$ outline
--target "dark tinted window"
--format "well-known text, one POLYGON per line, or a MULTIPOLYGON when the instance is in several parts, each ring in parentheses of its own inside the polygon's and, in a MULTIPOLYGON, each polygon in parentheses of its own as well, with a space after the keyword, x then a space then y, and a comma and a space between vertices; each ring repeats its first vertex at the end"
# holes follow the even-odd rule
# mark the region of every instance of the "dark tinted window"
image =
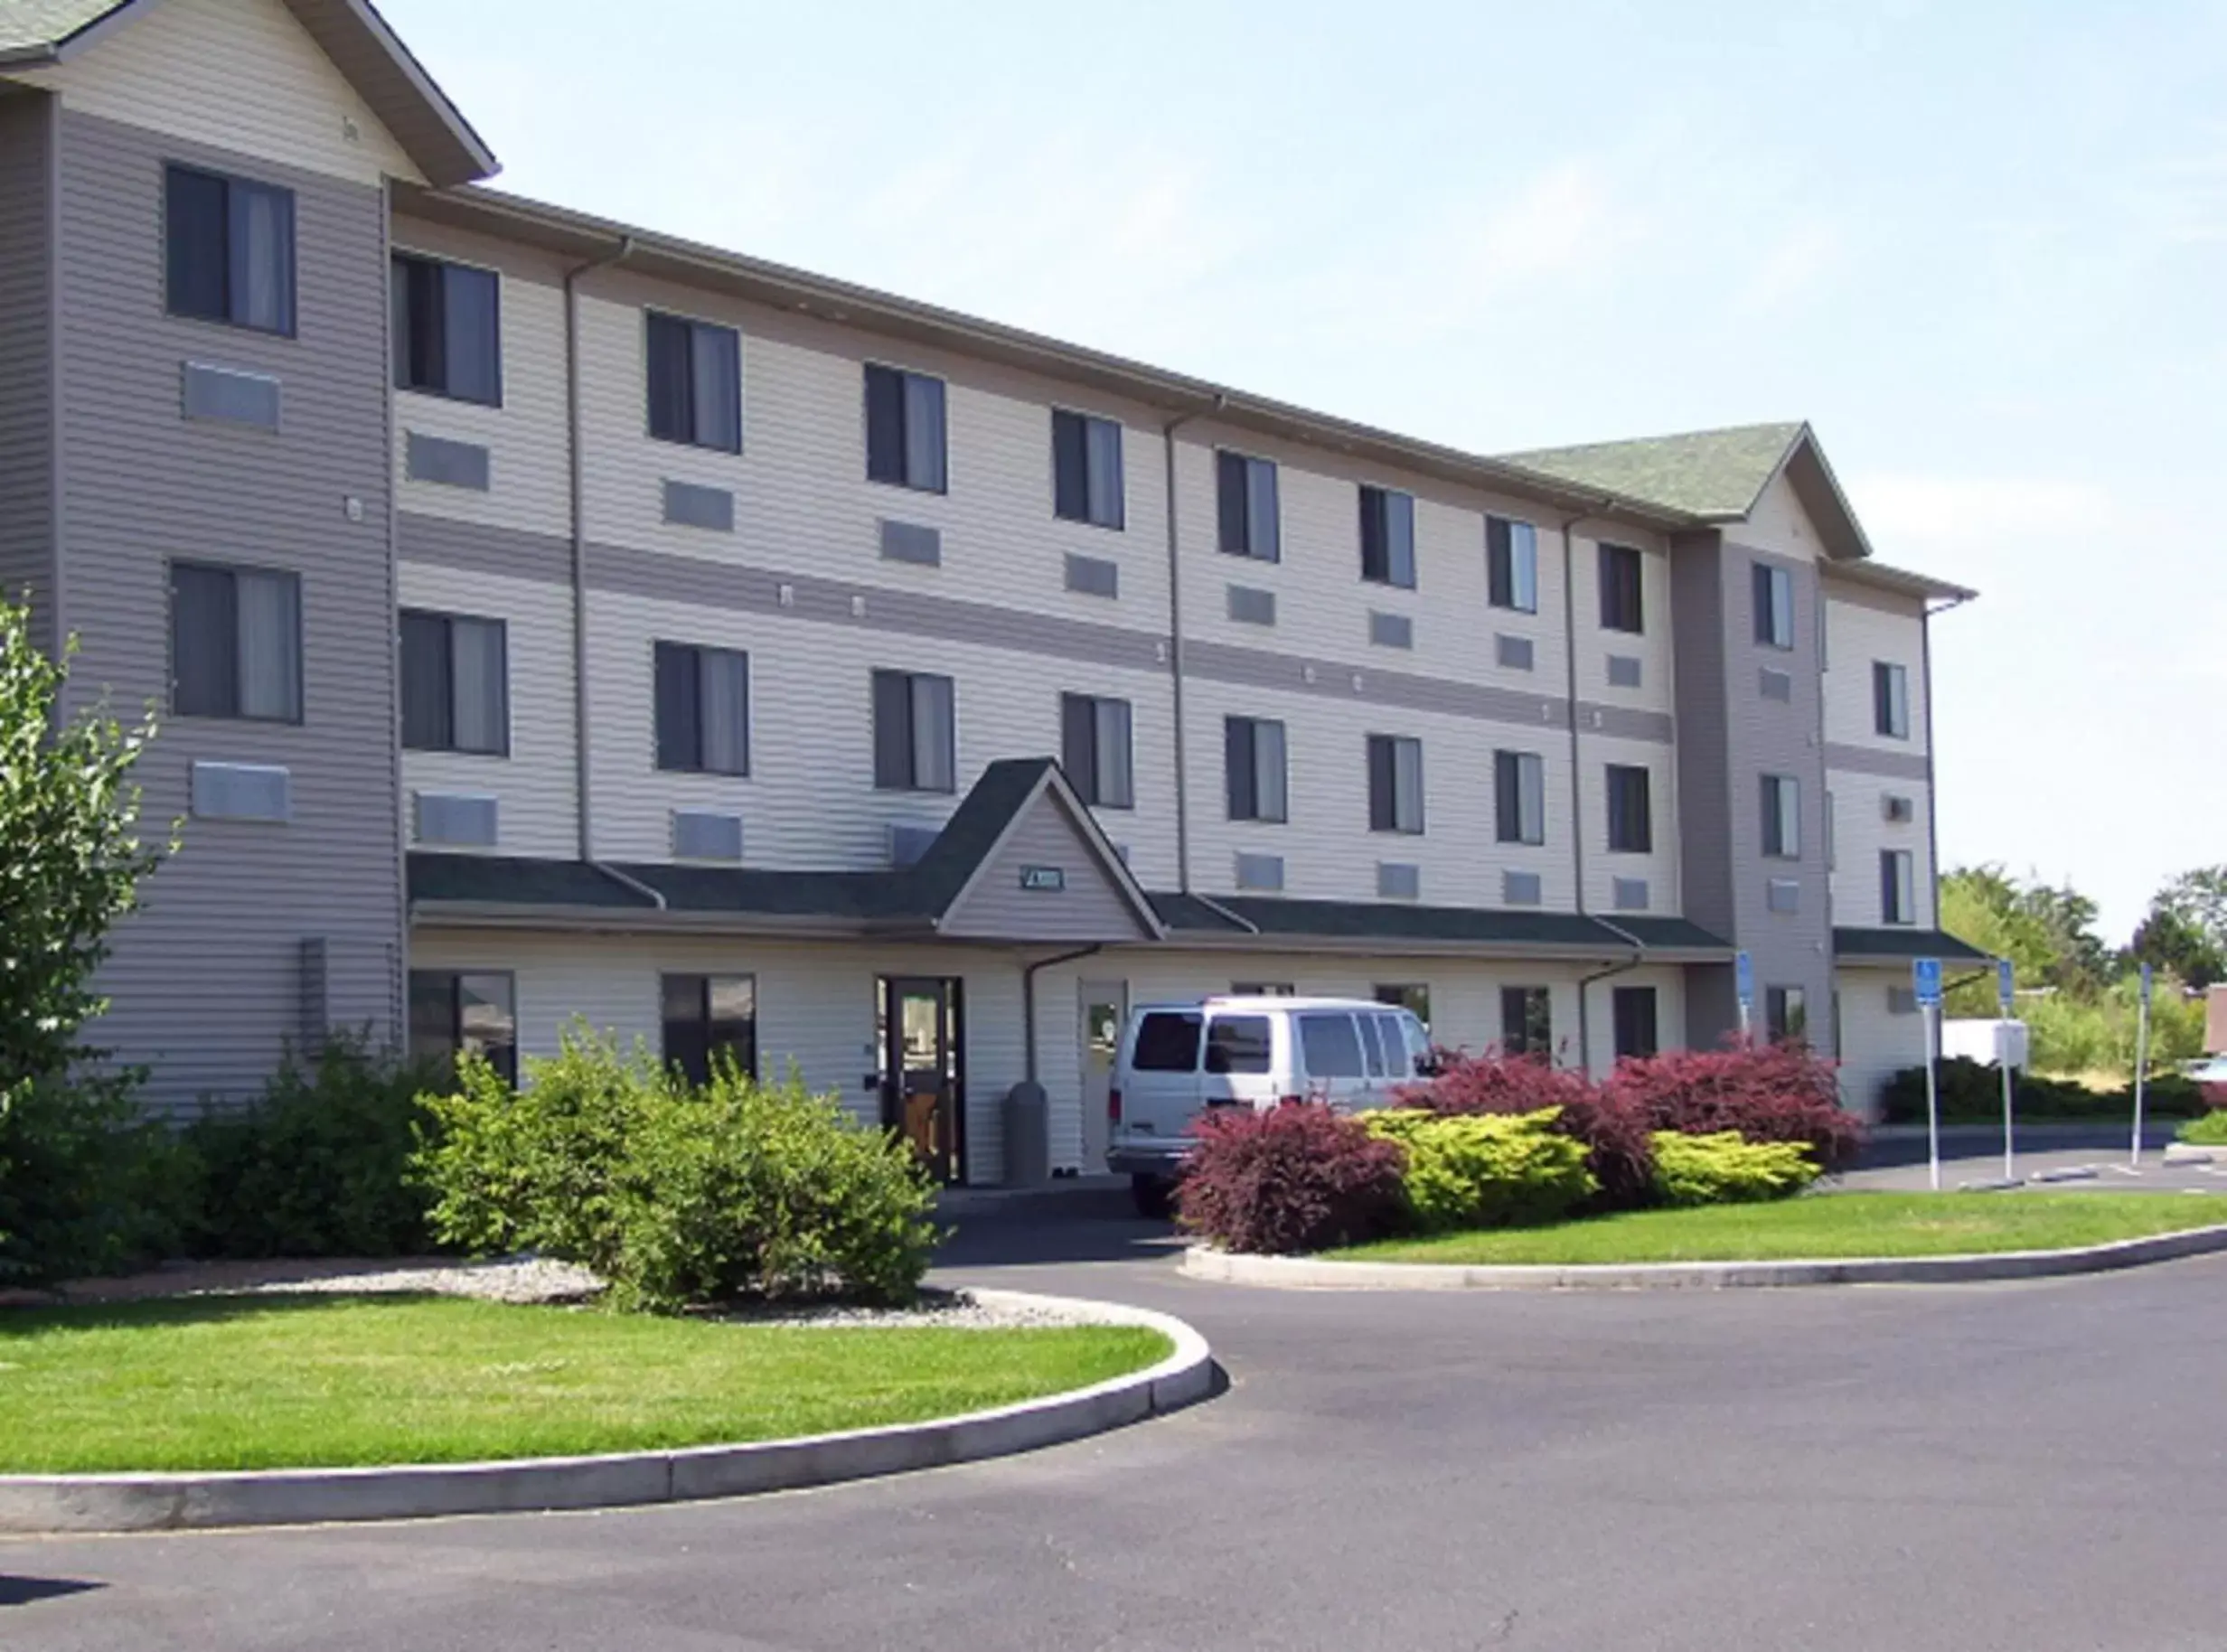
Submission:
POLYGON ((1339 1013, 1302 1014, 1298 1020, 1306 1073, 1311 1078, 1362 1077, 1366 1075, 1360 1042, 1351 1014, 1339 1013))
POLYGON ((738 333, 730 328, 648 311, 646 320, 648 421, 650 435, 659 439, 737 453, 742 451, 738 333))
POLYGON ((1552 1055, 1551 995, 1547 988, 1518 986, 1501 989, 1502 1052, 1508 1056, 1552 1055))
POLYGON ((692 1084, 702 1084, 709 1080, 714 1058, 723 1055, 742 1074, 755 1077, 756 1064, 755 1031, 755 978, 747 976, 666 975, 662 978, 663 1054, 667 1063, 678 1066, 692 1084))
POLYGON ((1198 1017, 1178 1011, 1155 1011, 1137 1025, 1137 1047, 1130 1053, 1129 1065, 1141 1073, 1196 1073, 1198 1069, 1198 1017))
POLYGON ((1121 425, 1111 420, 1058 409, 1052 412, 1056 516, 1117 530, 1123 528, 1124 506, 1121 425))
POLYGON ((1657 993, 1653 988, 1617 988, 1613 994, 1615 1054, 1619 1057, 1649 1057, 1658 1053, 1657 993))
POLYGON ((942 380, 870 363, 864 368, 869 480, 929 492, 944 492, 946 485, 945 386, 942 380))
POLYGON ((1280 520, 1276 466, 1273 462, 1226 451, 1217 453, 1218 548, 1225 553, 1273 562, 1280 559, 1280 520))
POLYGON ((1412 589, 1416 584, 1414 540, 1414 500, 1405 493, 1364 485, 1359 490, 1359 525, 1363 579, 1412 589))
POLYGON ((1599 549, 1601 624, 1606 629, 1635 634, 1644 632, 1642 564, 1641 553, 1633 548, 1602 543, 1599 549))
POLYGON ((1613 765, 1607 765, 1608 847, 1615 852, 1651 853, 1651 811, 1649 771, 1642 767, 1613 765))
POLYGON ((1272 1043, 1270 1018, 1260 1016, 1219 1016, 1208 1024, 1205 1069, 1210 1075, 1264 1075, 1270 1071, 1272 1043))
POLYGON ((396 254, 392 260, 394 380, 396 388, 428 392, 493 406, 501 402, 497 277, 493 272, 407 254, 396 254))
POLYGON ((1406 1009, 1426 1025, 1430 1018, 1430 992, 1427 985, 1416 983, 1380 984, 1373 988, 1372 996, 1377 1002, 1406 1009))
POLYGON ((175 165, 167 168, 165 196, 166 305, 172 314, 287 335, 295 332, 294 195, 286 189, 175 165))
POLYGON ((513 979, 509 973, 411 971, 409 979, 410 1056, 417 1061, 447 1061, 462 1052, 482 1055, 507 1082, 516 1082, 516 1046, 513 979))

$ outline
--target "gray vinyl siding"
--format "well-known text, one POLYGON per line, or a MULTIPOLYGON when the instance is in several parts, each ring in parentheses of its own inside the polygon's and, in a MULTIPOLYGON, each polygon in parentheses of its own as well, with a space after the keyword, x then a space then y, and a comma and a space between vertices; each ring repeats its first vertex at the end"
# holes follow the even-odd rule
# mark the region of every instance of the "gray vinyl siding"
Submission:
POLYGON ((83 639, 71 693, 80 701, 107 690, 119 708, 166 703, 169 641, 165 565, 174 557, 291 570, 301 578, 303 719, 300 725, 171 718, 138 770, 148 820, 185 816, 194 761, 278 765, 290 773, 291 821, 283 826, 185 820, 180 853, 145 887, 145 909, 124 925, 101 983, 117 1006, 92 1031, 97 1041, 152 1069, 151 1101, 168 1105, 252 1089, 304 1028, 305 957, 320 956, 321 1002, 333 1021, 394 1037, 399 1022, 402 951, 388 437, 384 200, 381 192, 67 111, 63 116, 61 272, 68 310, 62 377, 63 566, 70 624, 83 639), (182 160, 289 186, 296 199, 298 337, 287 339, 166 315, 163 297, 163 166, 182 160), (277 434, 183 420, 178 401, 181 362, 190 359, 274 376, 284 385, 285 427, 277 434))
POLYGON ((46 93, 0 94, 0 594, 13 603, 32 593, 33 642, 52 650, 54 495, 53 492, 52 348, 50 100, 46 93))
POLYGON ((1042 796, 1014 826, 1002 845, 985 864, 969 893, 938 927, 947 935, 1002 940, 1054 942, 1132 941, 1146 938, 1138 917, 1074 824, 1049 796, 1042 796), (1065 887, 1057 891, 1029 890, 1021 886, 1023 868, 1058 867, 1065 874, 1065 887))

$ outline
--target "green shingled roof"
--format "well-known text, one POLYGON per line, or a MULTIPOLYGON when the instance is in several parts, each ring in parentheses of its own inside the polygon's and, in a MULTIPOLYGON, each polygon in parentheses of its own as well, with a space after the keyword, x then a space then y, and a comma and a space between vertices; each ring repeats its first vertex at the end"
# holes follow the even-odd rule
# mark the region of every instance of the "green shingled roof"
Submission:
POLYGON ((1746 515, 1807 427, 1794 421, 1503 455, 1501 458, 1561 482, 1601 489, 1704 517, 1738 518, 1746 515))
POLYGON ((14 52, 58 44, 125 5, 130 0, 0 0, 0 52, 14 52))

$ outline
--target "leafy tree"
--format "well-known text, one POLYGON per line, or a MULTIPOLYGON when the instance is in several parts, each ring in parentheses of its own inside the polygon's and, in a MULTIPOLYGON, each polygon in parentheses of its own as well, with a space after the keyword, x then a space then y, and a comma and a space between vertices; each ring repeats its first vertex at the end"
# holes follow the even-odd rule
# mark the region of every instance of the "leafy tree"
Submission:
POLYGON ((2227 978, 2227 864, 2184 872, 2155 895, 2148 914, 2135 932, 2129 955, 2175 975, 2190 987, 2202 989, 2227 978))
MULTIPOLYGON (((2012 958, 2022 986, 2049 987, 2086 1000, 2108 987, 2112 973, 2110 951, 2095 931, 2098 910, 2095 902, 2069 887, 2055 887, 2010 876, 2000 865, 1953 869, 1940 879, 1940 912, 1943 929, 1991 954, 2012 958)), ((1994 1015, 1992 981, 1971 987, 1950 1004, 1952 1013, 1994 1015)))

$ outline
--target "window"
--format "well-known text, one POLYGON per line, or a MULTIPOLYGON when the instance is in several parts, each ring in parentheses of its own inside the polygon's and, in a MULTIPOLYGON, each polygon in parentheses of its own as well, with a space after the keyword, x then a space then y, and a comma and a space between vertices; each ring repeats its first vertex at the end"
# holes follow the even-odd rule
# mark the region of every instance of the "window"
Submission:
POLYGON ((1416 584, 1414 555, 1414 502, 1411 494, 1363 484, 1358 491, 1362 577, 1365 580, 1413 589, 1416 584))
POLYGON ((1512 986, 1500 989, 1501 1048, 1504 1055, 1551 1057, 1553 1034, 1550 989, 1543 986, 1512 986))
POLYGON ((877 670, 872 675, 876 788, 952 793, 955 789, 955 745, 954 685, 950 677, 877 670))
POLYGON ((1612 1009, 1615 1056, 1619 1058, 1642 1058, 1655 1056, 1659 1050, 1657 992, 1652 987, 1629 987, 1614 989, 1612 1009))
POLYGON ((409 971, 409 1052, 414 1061, 446 1062, 463 1053, 484 1056, 506 1083, 515 1084, 517 1076, 514 981, 508 971, 409 971))
POLYGON ((1426 1026, 1430 1020, 1430 989, 1425 983, 1387 984, 1378 983, 1372 988, 1372 999, 1377 1003, 1405 1009, 1426 1026))
POLYGON ((1063 768, 1084 803, 1104 808, 1134 808, 1132 745, 1132 709, 1129 701, 1068 694, 1061 697, 1063 768))
POLYGON ((302 720, 299 578, 289 573, 179 563, 171 567, 173 713, 177 715, 292 722, 302 720))
POLYGON ((1352 1015, 1342 1013, 1303 1014, 1297 1018, 1306 1075, 1312 1079, 1366 1076, 1359 1037, 1352 1015))
POLYGON ((402 745, 409 749, 505 756, 508 752, 506 626, 503 621, 405 610, 399 615, 402 728, 402 745))
POLYGON ((1217 1016, 1208 1025, 1204 1071, 1212 1075, 1258 1075, 1271 1071, 1271 1023, 1266 1016, 1217 1016))
POLYGON ((291 336, 295 331, 294 195, 289 190, 173 164, 165 170, 167 308, 171 314, 291 336))
POLYGON ((1218 540, 1221 552, 1272 562, 1280 560, 1279 519, 1276 465, 1272 462, 1226 451, 1217 451, 1218 540))
POLYGON ((1140 1023, 1130 1063, 1134 1071, 1192 1073, 1198 1070, 1202 1018, 1192 1012, 1151 1012, 1144 1016, 1140 1023))
POLYGON ((1791 650, 1794 645, 1793 587, 1790 570, 1759 562, 1752 564, 1753 631, 1755 642, 1780 650, 1791 650))
POLYGON ((1801 987, 1771 986, 1765 990, 1766 1031, 1769 1041, 1773 1043, 1807 1042, 1806 992, 1801 987))
POLYGON ((1288 819, 1285 726, 1280 721, 1232 716, 1225 719, 1226 770, 1228 817, 1233 821, 1283 822, 1288 819))
POLYGON ((1493 606, 1525 613, 1537 612, 1537 566, 1536 529, 1531 523, 1488 516, 1486 521, 1489 605, 1493 606))
POLYGON ((1797 777, 1767 774, 1761 777, 1762 851, 1765 857, 1786 859, 1799 859, 1800 852, 1799 789, 1797 777))
POLYGON ((745 775, 749 774, 749 716, 748 655, 740 652, 660 641, 654 644, 654 705, 657 764, 660 770, 745 775))
POLYGON ((1887 849, 1880 851, 1882 923, 1890 925, 1911 925, 1916 922, 1914 897, 1914 859, 1912 851, 1906 849, 1887 849))
POLYGON ((1122 427, 1115 421, 1054 408, 1051 416, 1055 489, 1055 513, 1058 518, 1117 530, 1124 528, 1124 496, 1122 427))
POLYGON ((1288 982, 1250 981, 1232 982, 1231 996, 1252 997, 1290 998, 1296 996, 1296 985, 1288 982))
POLYGON ((650 435, 657 439, 739 454, 742 450, 738 333, 734 329, 653 312, 646 312, 648 412, 650 435))
POLYGON ((492 406, 502 405, 497 277, 494 272, 397 252, 391 261, 392 343, 395 389, 426 392, 492 406))
POLYGON ((668 1065, 678 1067, 692 1084, 709 1083, 716 1059, 722 1057, 744 1076, 756 1077, 755 977, 744 975, 667 974, 661 979, 663 1056, 668 1065))
POLYGON ((1612 765, 1607 765, 1608 849, 1614 852, 1649 853, 1652 849, 1649 771, 1643 767, 1612 765))
POLYGON ((869 363, 864 368, 869 480, 928 492, 944 493, 947 485, 944 382, 939 379, 869 363))
POLYGON ((1539 845, 1545 842, 1545 792, 1543 757, 1537 754, 1500 751, 1495 753, 1496 837, 1499 842, 1539 845))
POLYGON ((1602 625, 1605 629, 1633 634, 1644 632, 1643 595, 1643 566, 1641 553, 1634 548, 1603 543, 1599 546, 1599 575, 1602 625))
POLYGON ((1367 743, 1371 831, 1414 835, 1424 831, 1423 762, 1420 740, 1412 737, 1370 735, 1367 743))
POLYGON ((1907 669, 1900 664, 1875 662, 1873 669, 1875 733, 1896 739, 1907 739, 1910 735, 1910 715, 1907 669))

